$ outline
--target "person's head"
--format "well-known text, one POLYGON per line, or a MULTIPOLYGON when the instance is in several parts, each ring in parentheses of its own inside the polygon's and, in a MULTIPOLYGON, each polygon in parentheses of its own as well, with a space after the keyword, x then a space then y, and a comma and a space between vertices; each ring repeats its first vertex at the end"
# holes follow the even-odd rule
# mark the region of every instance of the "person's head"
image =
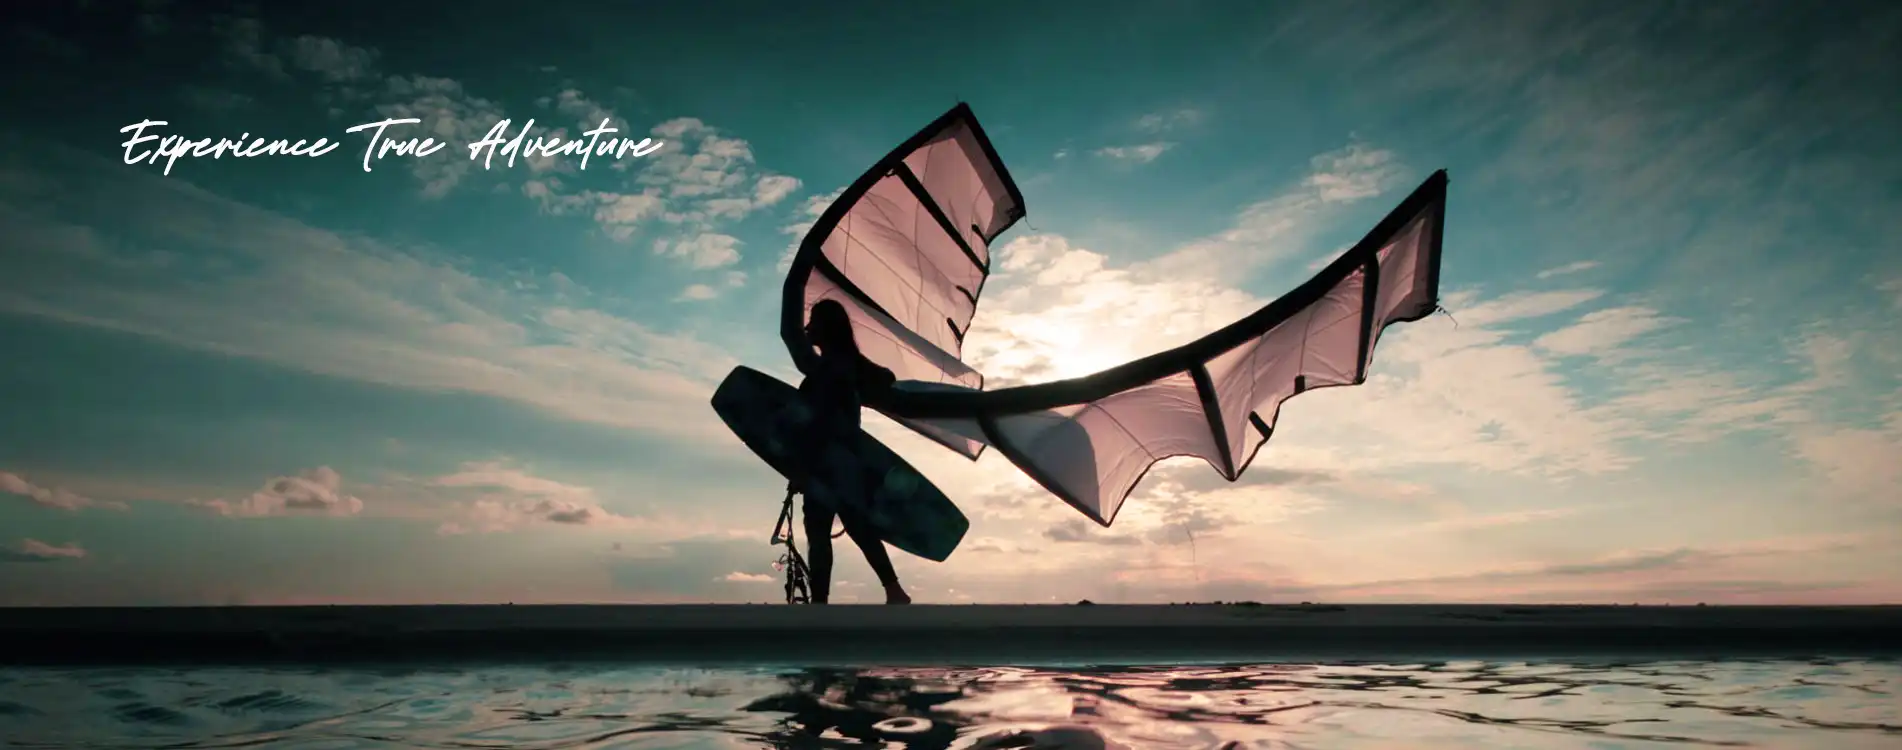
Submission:
POLYGON ((811 309, 806 331, 809 341, 824 353, 830 355, 856 353, 857 348, 849 317, 843 305, 834 299, 825 299, 816 303, 811 309))

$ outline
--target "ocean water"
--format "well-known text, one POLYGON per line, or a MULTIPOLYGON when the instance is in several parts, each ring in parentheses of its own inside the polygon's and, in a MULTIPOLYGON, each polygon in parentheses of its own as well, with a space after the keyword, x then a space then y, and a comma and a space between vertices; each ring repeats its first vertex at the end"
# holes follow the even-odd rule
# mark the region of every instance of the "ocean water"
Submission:
POLYGON ((700 669, 598 664, 377 669, 94 668, 0 670, 0 748, 261 748, 309 750, 364 748, 1273 748, 1433 748, 1486 749, 1751 747, 1838 750, 1902 747, 1902 664, 1888 659, 1637 663, 1504 662, 844 669, 777 667, 700 669))

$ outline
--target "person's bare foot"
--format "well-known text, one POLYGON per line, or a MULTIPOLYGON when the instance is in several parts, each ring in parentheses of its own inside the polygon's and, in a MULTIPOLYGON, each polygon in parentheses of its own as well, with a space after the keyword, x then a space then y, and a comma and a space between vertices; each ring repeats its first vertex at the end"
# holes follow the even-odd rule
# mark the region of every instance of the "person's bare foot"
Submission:
POLYGON ((886 590, 887 598, 886 605, 901 605, 910 604, 912 600, 901 588, 889 588, 886 590))

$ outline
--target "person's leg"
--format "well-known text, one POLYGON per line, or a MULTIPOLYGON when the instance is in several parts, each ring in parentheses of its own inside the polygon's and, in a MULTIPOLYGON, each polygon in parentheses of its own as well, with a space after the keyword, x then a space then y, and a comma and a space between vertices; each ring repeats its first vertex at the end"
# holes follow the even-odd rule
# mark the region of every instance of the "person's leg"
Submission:
POLYGON ((840 514, 847 534, 861 550, 885 591, 888 604, 908 604, 911 600, 900 584, 893 564, 883 541, 872 534, 868 528, 849 514, 840 514))
POLYGON ((833 510, 809 499, 802 500, 803 523, 807 541, 807 562, 811 592, 811 602, 815 604, 827 604, 829 599, 829 588, 833 559, 831 544, 831 532, 835 515, 833 510))

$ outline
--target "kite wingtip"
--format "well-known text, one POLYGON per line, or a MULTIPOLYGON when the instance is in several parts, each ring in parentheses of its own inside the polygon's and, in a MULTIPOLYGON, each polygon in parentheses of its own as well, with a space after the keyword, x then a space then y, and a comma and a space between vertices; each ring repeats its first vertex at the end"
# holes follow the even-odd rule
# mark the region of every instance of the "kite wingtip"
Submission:
POLYGON ((1434 313, 1443 314, 1451 320, 1456 329, 1459 327, 1457 320, 1447 308, 1437 302, 1435 302, 1434 313))

